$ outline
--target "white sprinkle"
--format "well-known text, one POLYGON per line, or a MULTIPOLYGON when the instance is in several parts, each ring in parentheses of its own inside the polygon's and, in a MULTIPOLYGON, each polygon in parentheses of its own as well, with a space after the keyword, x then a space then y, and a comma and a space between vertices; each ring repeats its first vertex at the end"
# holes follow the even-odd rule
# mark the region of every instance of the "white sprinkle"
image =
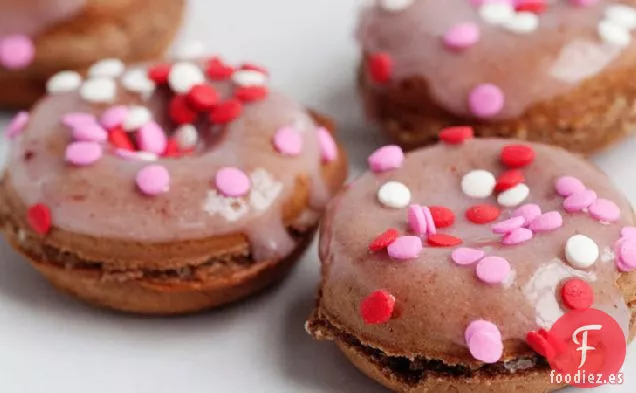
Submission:
POLYGON ((389 181, 381 186, 377 194, 378 200, 387 207, 394 208, 403 208, 409 205, 411 198, 411 193, 407 186, 402 183, 394 181, 389 181))
POLYGON ((516 33, 524 34, 533 32, 538 28, 539 24, 539 17, 535 13, 523 11, 514 14, 511 18, 504 21, 502 25, 505 28, 516 33))
POLYGON ((187 149, 194 147, 197 143, 198 139, 198 134, 195 126, 187 124, 181 126, 176 130, 175 135, 175 139, 180 148, 187 149))
POLYGON ((473 170, 463 177, 461 185, 462 191, 468 196, 474 198, 485 198, 491 195, 496 184, 496 178, 491 172, 484 170, 473 170))
POLYGON ((149 110, 149 109, 143 106, 131 106, 122 125, 124 130, 129 132, 134 131, 140 128, 152 120, 152 115, 149 110))
POLYGON ((512 19, 515 15, 515 11, 512 5, 508 2, 487 2, 482 5, 479 9, 479 15, 485 22, 493 24, 501 24, 506 22, 512 19))
POLYGON ((177 93, 186 93, 190 90, 192 86, 205 82, 205 77, 202 71, 197 65, 190 63, 176 63, 171 69, 168 79, 169 84, 172 90, 177 93))
POLYGON ((619 25, 625 29, 632 30, 636 28, 636 8, 635 8, 620 4, 615 4, 607 7, 605 11, 606 18, 614 23, 619 25))
POLYGON ((266 84, 268 79, 266 75, 260 71, 252 70, 237 70, 232 75, 232 80, 236 85, 243 86, 262 86, 266 84))
POLYGON ((146 70, 140 69, 133 69, 125 72, 121 80, 122 84, 126 90, 136 93, 148 94, 154 92, 155 88, 154 82, 148 78, 146 70))
POLYGON ((100 78, 92 78, 85 81, 80 88, 80 96, 85 100, 90 102, 101 103, 110 102, 114 100, 116 95, 116 85, 114 79, 98 77, 100 78))
POLYGON ((205 54, 205 44, 201 41, 190 41, 176 47, 173 54, 174 58, 180 61, 197 59, 203 57, 205 54))
POLYGON ((154 153, 150 152, 138 151, 140 152, 136 152, 136 155, 139 160, 144 161, 154 161, 158 160, 158 155, 154 153))
POLYGON ((117 78, 124 72, 125 66, 122 61, 116 58, 107 58, 109 59, 104 59, 93 64, 88 70, 88 76, 91 77, 117 78))
POLYGON ((597 244, 590 238, 584 235, 574 235, 568 239, 565 249, 566 260, 575 268, 580 269, 586 269, 593 265, 599 257, 600 252, 597 244))
POLYGON ((52 94, 66 92, 77 90, 80 86, 82 81, 80 74, 74 71, 61 71, 49 78, 46 85, 46 89, 49 94, 52 94))
POLYGON ((499 204, 505 207, 515 207, 519 205, 526 200, 529 195, 530 191, 527 185, 523 184, 518 184, 518 185, 507 190, 498 195, 497 200, 499 204))
POLYGON ((603 41, 609 44, 617 46, 623 48, 629 45, 631 41, 631 37, 629 31, 625 28, 618 24, 606 19, 598 23, 598 31, 600 36, 603 41))
POLYGON ((404 10, 409 7, 414 3, 414 0, 380 0, 380 6, 383 10, 391 12, 395 12, 404 10))

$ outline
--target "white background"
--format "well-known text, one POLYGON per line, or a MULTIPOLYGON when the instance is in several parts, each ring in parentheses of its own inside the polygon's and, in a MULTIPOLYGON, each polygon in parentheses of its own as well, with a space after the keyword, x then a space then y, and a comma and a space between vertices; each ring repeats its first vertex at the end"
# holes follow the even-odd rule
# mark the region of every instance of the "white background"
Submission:
MULTIPOLYGON (((129 393, 278 392, 380 392, 384 390, 357 372, 331 344, 313 342, 304 332, 303 323, 312 308, 319 267, 314 246, 286 282, 270 292, 237 305, 205 314, 186 318, 159 319, 124 316, 87 307, 55 291, 0 239, 0 393, 129 393)), ((357 0, 230 0, 192 0, 181 41, 203 40, 211 53, 218 53, 236 62, 253 60, 269 67, 273 75, 272 84, 304 102, 337 118, 343 138, 349 147, 354 173, 363 170, 366 156, 384 141, 361 116, 353 84, 358 53, 352 36, 357 0)), ((631 140, 594 159, 632 200, 636 200, 636 185, 634 181, 636 141, 631 140)), ((636 347, 632 346, 631 356, 625 366, 627 385, 599 388, 595 392, 624 393, 636 391, 636 347)), ((1 117, 4 125, 9 118, 8 114, 1 117)))

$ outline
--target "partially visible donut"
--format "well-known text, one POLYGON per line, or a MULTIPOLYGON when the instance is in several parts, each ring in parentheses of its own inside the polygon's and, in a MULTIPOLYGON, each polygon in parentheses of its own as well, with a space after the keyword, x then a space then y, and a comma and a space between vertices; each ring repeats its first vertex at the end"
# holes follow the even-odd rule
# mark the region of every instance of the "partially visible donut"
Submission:
POLYGON ((324 206, 346 178, 346 157, 332 138, 333 124, 283 95, 268 88, 269 71, 253 63, 233 67, 217 57, 157 64, 115 72, 109 60, 92 67, 92 77, 75 84, 62 73, 47 82, 52 91, 29 114, 21 112, 10 125, 11 153, 0 188, 0 219, 10 243, 57 287, 91 303, 129 312, 163 314, 192 312, 231 302, 267 287, 282 278, 311 239, 324 206))

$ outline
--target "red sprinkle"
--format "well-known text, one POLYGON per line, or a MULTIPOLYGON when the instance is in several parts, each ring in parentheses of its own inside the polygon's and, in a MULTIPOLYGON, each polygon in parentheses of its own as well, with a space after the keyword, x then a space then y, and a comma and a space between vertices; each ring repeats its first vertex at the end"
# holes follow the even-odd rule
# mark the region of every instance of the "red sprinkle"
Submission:
POLYGON ((452 210, 446 207, 438 206, 430 206, 429 209, 434 221, 436 228, 445 228, 453 225, 455 221, 455 215, 452 210))
POLYGON ((548 333, 543 330, 543 332, 529 332, 526 337, 527 344, 536 352, 547 359, 551 359, 555 357, 557 353, 555 348, 551 344, 548 340, 548 333))
POLYGON ((258 101, 266 98, 268 94, 268 90, 266 86, 242 86, 237 88, 234 92, 234 97, 243 102, 249 102, 258 101))
POLYGON ((178 157, 180 154, 180 150, 179 146, 177 142, 174 138, 169 138, 171 139, 168 139, 166 144, 166 148, 163 154, 164 157, 172 157, 170 158, 178 157))
POLYGON ((518 13, 523 11, 530 12, 537 14, 543 13, 547 7, 546 0, 517 0, 516 6, 515 8, 518 13))
POLYGON ((524 173, 517 169, 512 169, 503 173, 498 177, 497 182, 495 188, 496 191, 501 192, 514 187, 523 182, 524 182, 525 178, 524 173))
POLYGON ((571 278, 564 283, 561 289, 561 296, 565 306, 573 310, 584 310, 590 308, 594 302, 594 293, 592 288, 586 281, 576 278, 571 278))
POLYGON ((381 324, 390 320, 394 310, 396 298, 385 290, 379 290, 372 293, 362 301, 360 308, 361 314, 363 319, 366 324, 381 324))
POLYGON ((236 99, 230 99, 220 103, 212 109, 210 115, 210 119, 213 123, 218 124, 226 124, 231 122, 240 116, 242 109, 242 105, 240 101, 236 99))
POLYGON ((391 228, 386 231, 375 238, 368 246, 369 250, 375 252, 380 251, 385 249, 399 237, 399 230, 391 228))
POLYGON ((208 77, 212 80, 219 81, 225 80, 231 77, 234 71, 233 67, 225 64, 220 58, 214 57, 208 61, 206 68, 206 73, 208 77))
POLYGON ((456 126, 454 127, 448 127, 442 130, 439 135, 440 140, 448 144, 453 145, 461 144, 465 141, 474 137, 474 132, 472 127, 466 126, 456 126))
POLYGON ((429 245, 436 247, 452 247, 463 243, 462 239, 450 235, 444 234, 436 234, 432 235, 429 235, 427 240, 429 245))
POLYGON ((240 70, 244 70, 257 71, 262 73, 266 75, 269 75, 269 71, 263 66, 251 63, 245 63, 240 66, 240 70))
POLYGON ((502 149, 501 158, 502 163, 506 166, 510 168, 519 168, 524 167, 528 165, 533 162, 535 157, 535 153, 532 147, 524 145, 507 145, 502 149))
POLYGON ((470 221, 476 224, 483 224, 490 223, 496 220, 500 215, 500 209, 494 205, 484 204, 471 206, 466 212, 466 218, 470 221))
POLYGON ((218 95, 215 89, 211 85, 205 84, 199 84, 192 87, 186 96, 188 106, 198 111, 207 111, 211 110, 218 101, 218 95))
POLYGON ((169 104, 169 115, 171 120, 178 125, 189 124, 195 121, 197 117, 197 112, 190 108, 188 101, 185 95, 180 95, 172 98, 169 104))
POLYGON ((27 215, 27 220, 32 229, 37 233, 41 235, 46 235, 50 232, 51 228, 51 215, 50 210, 45 204, 39 203, 28 208, 27 215))
POLYGON ((117 126, 108 130, 108 141, 115 147, 129 151, 135 151, 135 147, 129 137, 128 133, 125 132, 121 126, 117 126))
POLYGON ((384 84, 388 82, 391 78, 393 66, 393 62, 391 57, 385 53, 376 53, 369 56, 367 66, 371 77, 373 81, 379 84, 384 84))
POLYGON ((172 66, 169 64, 160 64, 150 68, 148 71, 148 78, 158 85, 168 84, 168 79, 172 66))

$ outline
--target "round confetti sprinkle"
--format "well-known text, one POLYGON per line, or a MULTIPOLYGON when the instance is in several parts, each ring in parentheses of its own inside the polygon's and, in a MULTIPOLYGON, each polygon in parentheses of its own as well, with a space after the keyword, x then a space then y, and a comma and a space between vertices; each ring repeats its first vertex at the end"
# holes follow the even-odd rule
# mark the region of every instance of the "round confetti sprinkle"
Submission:
POLYGON ((29 120, 30 116, 29 112, 23 111, 15 115, 11 121, 7 129, 6 133, 6 137, 10 139, 14 138, 18 135, 22 133, 25 127, 29 120))
POLYGON ((118 126, 122 125, 128 115, 128 107, 123 105, 117 105, 109 108, 101 114, 100 119, 100 124, 104 127, 108 129, 118 126))
POLYGON ((515 216, 505 220, 492 225, 492 231, 497 234, 507 234, 517 229, 522 228, 526 223, 526 219, 522 216, 515 216))
POLYGON ((556 211, 552 211, 543 214, 535 218, 530 222, 529 229, 536 233, 543 232, 551 231, 555 230, 559 228, 563 225, 563 219, 560 213, 556 211))
POLYGON ((162 127, 154 121, 151 121, 142 126, 136 134, 137 145, 139 146, 142 151, 157 154, 163 154, 167 145, 167 138, 162 127))
POLYGON ((324 127, 320 127, 317 129, 317 133, 321 158, 322 163, 334 162, 338 157, 338 148, 336 143, 331 133, 324 127))
POLYGON ((392 208, 404 208, 409 205, 411 198, 411 193, 407 186, 402 183, 394 181, 389 181, 381 186, 377 195, 379 200, 384 206, 392 208))
POLYGON ((168 78, 168 82, 171 89, 176 93, 186 94, 193 86, 201 84, 205 82, 205 77, 202 71, 197 65, 190 63, 176 63, 171 68, 168 78))
POLYGON ((504 94, 500 88, 492 84, 481 84, 472 90, 469 95, 468 101, 470 110, 472 114, 480 118, 490 118, 500 113, 504 107, 505 101, 504 94))
POLYGON ((464 194, 473 198, 485 198, 491 195, 496 185, 496 178, 491 172, 484 170, 473 170, 464 176, 462 180, 461 187, 464 194))
POLYGON ((600 198, 595 201, 589 206, 589 214, 594 218, 602 222, 614 222, 620 219, 621 214, 620 209, 615 203, 609 200, 600 198))
POLYGON ((495 24, 501 24, 509 20, 514 16, 515 12, 511 2, 505 1, 485 1, 479 8, 479 14, 482 20, 488 23, 495 24))
POLYGON ((234 68, 226 64, 219 58, 216 57, 209 60, 207 64, 205 72, 208 77, 212 80, 217 81, 222 81, 230 78, 234 72, 234 68))
POLYGON ((598 22, 598 33, 602 40, 608 44, 621 48, 628 47, 632 39, 629 30, 612 20, 606 19, 598 22))
POLYGON ((564 197, 568 197, 574 194, 584 191, 586 188, 584 184, 578 179, 572 176, 563 176, 558 178, 555 184, 555 187, 558 194, 564 197))
POLYGON ((466 210, 466 218, 471 222, 477 224, 483 224, 490 223, 496 220, 500 215, 500 209, 495 206, 486 204, 482 204, 473 206, 466 210))
POLYGON ((14 70, 25 68, 31 64, 35 55, 35 47, 31 38, 23 35, 10 35, 0 39, 0 65, 7 69, 14 70))
POLYGON ((570 278, 562 285, 561 292, 561 297, 565 306, 573 310, 584 310, 592 307, 594 300, 594 293, 592 287, 585 281, 578 278, 570 278))
POLYGON ((120 60, 115 58, 108 58, 99 61, 91 66, 88 70, 87 73, 89 77, 117 78, 123 74, 125 67, 124 63, 120 60))
POLYGON ((503 236, 502 243, 506 245, 515 245, 523 243, 532 239, 534 235, 530 229, 524 228, 518 228, 503 236))
POLYGON ((400 168, 402 166, 404 159, 404 154, 401 147, 394 145, 387 145, 389 146, 384 146, 378 149, 368 157, 368 164, 371 170, 375 173, 379 173, 394 169, 400 168))
POLYGON ((101 145, 97 142, 83 141, 78 141, 70 144, 66 147, 65 157, 66 161, 76 166, 85 166, 90 165, 96 162, 101 158, 103 153, 101 145))
POLYGON ((546 0, 516 0, 515 5, 515 10, 518 12, 531 12, 537 14, 544 13, 547 7, 546 0))
POLYGON ((370 251, 375 252, 380 251, 385 249, 399 237, 399 230, 391 228, 379 235, 370 243, 368 247, 370 251))
POLYGON ((503 341, 494 334, 482 331, 476 331, 471 337, 468 343, 469 349, 471 354, 475 359, 489 364, 498 362, 503 354, 503 341))
POLYGON ((427 233, 427 222, 421 207, 420 205, 411 205, 408 209, 408 221, 409 229, 414 233, 418 235, 423 235, 427 233))
POLYGON ((119 127, 109 130, 108 135, 108 142, 117 148, 129 151, 133 151, 135 149, 127 133, 122 129, 122 128, 119 127))
POLYGON ((430 206, 429 210, 433 219, 436 228, 444 228, 449 227, 453 225, 455 221, 455 215, 452 210, 446 207, 438 206, 430 206))
POLYGON ((73 91, 79 88, 82 82, 80 74, 74 71, 61 71, 49 78, 46 85, 46 89, 49 94, 53 94, 73 91))
POLYGON ((235 99, 230 99, 216 105, 210 113, 210 121, 215 124, 220 124, 222 125, 230 123, 239 117, 242 111, 243 106, 239 100, 235 99))
POLYGON ((427 225, 427 232, 429 235, 433 235, 437 233, 437 229, 435 224, 434 219, 430 210, 428 207, 425 206, 421 208, 423 214, 427 225))
POLYGON ((515 207, 519 205, 525 201, 529 197, 530 190, 526 185, 522 183, 499 194, 497 198, 497 202, 502 206, 507 207, 515 207))
POLYGON ((535 218, 539 217, 542 213, 541 209, 538 205, 534 204, 525 204, 515 210, 512 215, 515 216, 521 216, 525 218, 526 223, 531 223, 535 218))
POLYGON ((507 145, 502 149, 501 156, 501 161, 504 166, 511 168, 519 168, 524 167, 530 165, 534 161, 535 157, 535 153, 533 148, 529 146, 523 145, 507 145))
POLYGON ((464 143, 467 140, 474 138, 474 132, 472 127, 466 126, 457 126, 453 127, 448 127, 442 130, 439 135, 440 140, 445 143, 451 145, 456 145, 464 143))
POLYGON ((140 191, 145 195, 152 196, 160 195, 169 191, 170 183, 170 175, 167 169, 160 165, 150 165, 141 169, 136 176, 136 183, 140 191))
POLYGON ((401 236, 394 241, 388 245, 387 250, 389 256, 394 259, 399 260, 406 260, 413 259, 418 257, 423 248, 421 238, 418 236, 401 236))
POLYGON ((121 83, 126 90, 130 92, 147 95, 153 93, 156 87, 155 82, 148 77, 148 72, 142 69, 130 69, 124 73, 121 79, 121 83))
POLYGON ((73 139, 79 141, 84 141, 105 142, 108 136, 107 132, 104 128, 97 124, 83 124, 76 127, 74 127, 72 131, 73 139))
POLYGON ((575 193, 566 198, 563 202, 563 206, 566 211, 570 213, 578 212, 591 206, 598 198, 597 194, 592 190, 587 189, 582 191, 575 193))
POLYGON ((240 197, 245 195, 249 192, 251 187, 249 177, 240 169, 233 167, 225 167, 218 171, 215 178, 215 184, 220 193, 228 197, 240 197))
POLYGON ((579 234, 571 237, 566 241, 565 252, 566 260, 574 267, 578 269, 586 269, 593 265, 598 260, 600 253, 598 245, 590 238, 584 235, 579 234))
POLYGON ((80 95, 85 101, 96 103, 104 103, 111 102, 115 99, 116 91, 116 85, 114 79, 99 77, 97 78, 92 78, 85 81, 80 88, 80 95))
POLYGON ((394 308, 396 300, 391 294, 384 290, 380 290, 372 293, 362 301, 360 308, 361 315, 365 324, 380 324, 388 322, 391 318, 394 308))
POLYGON ((175 139, 179 148, 184 149, 190 149, 196 146, 198 139, 198 133, 196 127, 192 125, 186 124, 178 127, 175 132, 175 139))
POLYGON ((152 119, 152 114, 149 109, 143 106, 130 106, 127 115, 123 122, 122 126, 125 131, 132 131, 137 130, 149 123, 152 119))
POLYGON ((507 20, 502 23, 502 27, 510 31, 520 34, 525 34, 530 33, 536 30, 539 26, 539 20, 538 16, 534 13, 526 11, 522 11, 514 14, 511 18, 507 20))
POLYGON ((485 257, 476 265, 476 274, 479 279, 485 283, 490 284, 498 284, 503 282, 509 275, 511 268, 510 264, 505 258, 497 257, 485 257))
POLYGON ((374 53, 368 57, 367 64, 368 71, 371 78, 375 83, 381 84, 385 84, 390 81, 392 75, 393 63, 392 58, 386 53, 374 53))
POLYGON ((302 151, 303 145, 303 141, 302 137, 299 132, 294 129, 290 127, 283 127, 276 132, 273 139, 273 143, 277 151, 282 154, 290 156, 295 156, 299 155, 302 151))
POLYGON ((439 234, 429 235, 427 241, 430 246, 437 247, 451 247, 456 246, 462 244, 462 239, 451 235, 443 234, 439 234))
POLYGON ((267 84, 267 75, 261 72, 254 70, 236 70, 232 75, 232 79, 233 83, 239 86, 261 86, 267 84))
POLYGON ((158 64, 148 69, 147 74, 148 79, 155 83, 159 85, 164 85, 168 83, 168 78, 173 65, 170 64, 158 64))
POLYGON ((497 326, 493 323, 489 321, 481 319, 473 320, 466 329, 464 333, 465 342, 469 342, 471 337, 476 333, 480 331, 489 333, 501 339, 501 334, 497 326))
POLYGON ((190 108, 187 102, 186 96, 176 96, 171 99, 168 106, 168 113, 171 120, 178 125, 183 125, 192 123, 196 120, 197 116, 197 112, 190 108))
POLYGON ((636 239, 628 238, 619 241, 617 249, 617 259, 616 261, 617 265, 621 271, 630 271, 636 269, 636 239))
POLYGON ((29 224, 33 231, 41 235, 46 235, 50 232, 52 219, 50 209, 45 204, 39 203, 29 207, 27 211, 27 220, 29 224))
POLYGON ((240 86, 234 90, 234 97, 242 102, 246 102, 247 103, 262 100, 267 97, 269 91, 266 86, 240 86))
POLYGON ((495 191, 502 192, 510 189, 524 182, 525 178, 523 172, 517 169, 513 169, 507 171, 503 173, 497 178, 497 182, 495 187, 495 191))
POLYGON ((451 257, 454 262, 459 265, 468 265, 473 264, 484 258, 485 254, 483 250, 462 247, 456 249, 451 253, 451 257))
POLYGON ((212 109, 218 102, 219 98, 217 92, 212 85, 205 84, 196 84, 190 89, 186 95, 186 100, 191 108, 198 111, 208 111, 212 109))
POLYGON ((475 23, 469 22, 463 22, 465 23, 460 23, 453 26, 444 34, 443 39, 444 44, 449 48, 459 50, 468 48, 478 42, 480 35, 479 27, 475 23))

